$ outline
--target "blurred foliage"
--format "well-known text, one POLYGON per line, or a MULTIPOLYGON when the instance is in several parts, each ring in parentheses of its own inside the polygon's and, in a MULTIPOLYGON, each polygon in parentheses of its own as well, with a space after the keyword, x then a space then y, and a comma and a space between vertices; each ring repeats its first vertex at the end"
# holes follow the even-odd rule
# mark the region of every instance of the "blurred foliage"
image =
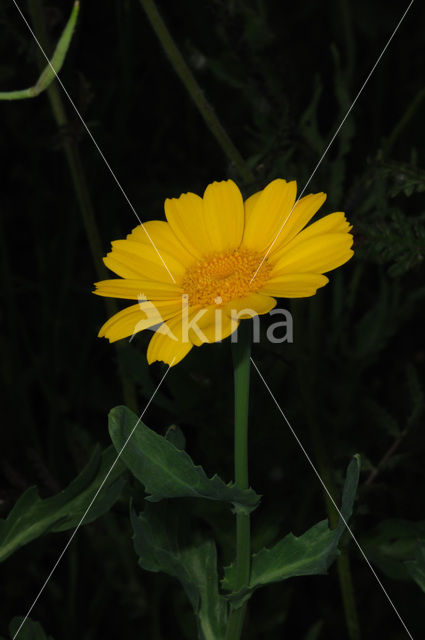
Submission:
MULTIPOLYGON (((425 479, 423 421, 424 232, 425 132, 422 114, 407 107, 423 89, 423 37, 425 17, 415 3, 306 190, 329 193, 322 213, 344 209, 354 227, 356 257, 331 277, 331 283, 313 299, 293 301, 295 343, 271 345, 264 338, 269 318, 263 317, 263 340, 254 348, 254 358, 303 443, 339 497, 348 458, 360 450, 366 467, 354 519, 354 532, 370 552, 372 562, 415 638, 423 636, 423 490, 425 479)), ((137 222, 68 102, 64 101, 70 124, 58 130, 45 94, 35 100, 1 104, 3 159, 0 230, 2 303, 0 340, 3 432, 0 459, 0 516, 4 518, 27 487, 36 484, 43 500, 66 488, 88 461, 97 441, 108 447, 107 416, 110 407, 123 403, 120 379, 124 373, 134 382, 140 407, 144 407, 164 371, 160 364, 147 368, 145 353, 150 334, 141 334, 117 352, 95 334, 107 315, 102 301, 89 293, 97 276, 63 150, 66 140, 79 150, 105 254, 111 240, 125 236, 137 222)), ((158 5, 171 31, 227 131, 255 174, 259 188, 275 177, 296 178, 301 191, 399 19, 403 8, 382 2, 334 0, 286 5, 276 0, 189 0, 158 5)), ((165 59, 136 0, 117 0, 101 5, 82 2, 78 25, 61 77, 142 220, 163 217, 163 199, 188 191, 202 192, 209 181, 236 176, 165 59)), ((137 568, 125 492, 107 515, 80 530, 31 614, 54 638, 91 640, 100 637, 193 638, 190 604, 173 579, 137 568)), ((272 545, 291 530, 297 536, 326 515, 320 486, 260 380, 253 371, 250 438, 252 487, 266 498, 253 519, 253 550, 272 545)), ((188 454, 201 463, 209 477, 217 472, 226 481, 232 480, 232 378, 230 348, 226 343, 196 349, 170 373, 143 420, 164 435, 170 424, 177 424, 186 438, 188 454)), ((336 570, 325 576, 295 578, 254 593, 246 639, 347 637, 336 570)), ((0 634, 7 636, 11 617, 25 614, 70 535, 57 533, 33 541, 3 563, 0 634)), ((12 2, 0 5, 0 90, 29 85, 36 72, 36 46, 12 2)), ((405 638, 405 634, 357 549, 347 541, 363 637, 405 638)), ((217 537, 220 564, 233 560, 233 519, 229 510, 213 503, 200 508, 199 521, 217 537)), ((52 42, 56 42, 73 4, 49 1, 43 14, 52 42)))
POLYGON ((423 196, 419 201, 419 209, 415 206, 409 214, 403 206, 403 200, 399 200, 400 206, 395 206, 394 199, 401 194, 408 198, 415 194, 419 194, 425 192, 425 172, 416 166, 416 153, 412 153, 412 158, 410 164, 386 161, 378 157, 375 164, 371 169, 370 175, 365 181, 368 188, 372 187, 374 191, 374 196, 364 204, 363 214, 369 213, 369 217, 360 221, 359 232, 364 235, 364 244, 363 249, 369 258, 381 264, 386 265, 390 276, 396 277, 404 274, 414 267, 420 265, 424 258, 425 250, 425 210, 423 206, 423 196))
POLYGON ((10 637, 11 639, 15 637, 18 632, 19 636, 23 640, 53 640, 52 636, 47 636, 40 623, 34 621, 30 619, 25 620, 25 625, 24 622, 24 617, 15 617, 11 622, 9 626, 10 637))

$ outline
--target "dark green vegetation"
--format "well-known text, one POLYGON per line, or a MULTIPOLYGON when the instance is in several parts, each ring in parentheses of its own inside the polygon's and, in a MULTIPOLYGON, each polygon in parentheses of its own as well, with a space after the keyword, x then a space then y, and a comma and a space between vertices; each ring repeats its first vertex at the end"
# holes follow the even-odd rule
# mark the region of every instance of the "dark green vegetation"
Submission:
MULTIPOLYGON (((295 344, 254 344, 254 359, 339 504, 346 467, 354 452, 362 455, 362 473, 351 526, 415 639, 423 636, 425 507, 424 496, 423 378, 425 167, 423 17, 416 2, 306 191, 327 191, 323 213, 344 209, 354 227, 356 255, 315 298, 293 302, 295 344)), ((400 17, 404 7, 381 2, 312 1, 296 5, 252 0, 161 3, 160 9, 174 37, 227 132, 255 175, 255 184, 242 184, 168 63, 139 3, 117 0, 107 3, 82 3, 77 30, 60 75, 142 220, 163 217, 162 200, 189 190, 201 193, 209 182, 233 176, 248 195, 275 177, 295 178, 302 189, 400 17)), ((92 458, 96 443, 109 447, 108 410, 124 403, 141 412, 166 368, 145 364, 149 331, 117 349, 95 335, 113 309, 91 293, 92 282, 103 277, 100 259, 113 239, 124 237, 138 222, 60 89, 53 89, 33 100, 0 103, 2 159, 0 238, 2 268, 1 363, 2 412, 0 517, 5 518, 23 491, 36 484, 43 500, 55 495, 81 472, 78 498, 88 492, 82 479, 97 478, 99 457, 92 458)), ((31 615, 56 640, 111 638, 194 639, 191 604, 176 580, 140 569, 133 544, 128 499, 138 485, 129 479, 110 512, 81 528, 31 615)), ((321 486, 259 378, 253 370, 250 428, 250 483, 263 502, 252 516, 254 553, 291 533, 298 537, 329 514, 333 525, 337 519, 322 495, 321 486)), ((168 375, 143 420, 160 434, 176 423, 185 435, 187 451, 210 478, 217 472, 227 483, 233 476, 233 391, 230 347, 228 342, 196 349, 168 375)), ((247 640, 348 638, 337 568, 333 563, 328 576, 296 577, 256 591, 250 600, 247 640)), ((6 637, 12 616, 24 615, 70 536, 72 520, 44 523, 53 530, 11 554, 1 566, 0 634, 6 637)), ((358 549, 343 536, 344 563, 349 557, 362 637, 408 638, 358 549)), ((0 7, 0 91, 30 87, 38 72, 37 50, 12 1, 0 7)), ((234 519, 228 506, 212 501, 193 508, 200 527, 216 536, 220 565, 233 562, 234 519)), ((36 0, 29 6, 40 34, 46 24, 52 48, 69 15, 72 3, 50 3, 38 14, 36 0)), ((133 504, 138 515, 145 503, 141 490, 133 504)), ((263 335, 270 319, 262 318, 263 335)), ((97 516, 110 506, 106 499, 97 516)))

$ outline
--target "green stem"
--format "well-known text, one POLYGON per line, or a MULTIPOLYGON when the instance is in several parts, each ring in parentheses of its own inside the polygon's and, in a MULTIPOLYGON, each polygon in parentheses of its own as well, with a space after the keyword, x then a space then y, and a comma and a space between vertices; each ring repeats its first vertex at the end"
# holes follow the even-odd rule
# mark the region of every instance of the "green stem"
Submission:
POLYGON ((345 44, 347 62, 346 67, 347 84, 350 88, 355 62, 355 41, 353 33, 350 3, 346 0, 340 0, 340 7, 342 23, 342 28, 345 44))
MULTIPOLYGON (((297 376, 302 395, 314 456, 319 473, 330 495, 336 500, 336 492, 332 478, 331 469, 319 422, 317 418, 318 412, 316 392, 318 374, 319 350, 316 337, 323 334, 320 326, 323 321, 323 310, 320 302, 317 298, 310 306, 310 326, 308 331, 304 324, 295 301, 291 304, 291 311, 297 331, 294 343, 297 376), (307 347, 309 357, 305 358, 301 345, 301 336, 309 334, 309 341, 307 347)), ((339 584, 344 610, 345 619, 349 640, 360 640, 361 634, 351 570, 348 549, 343 547, 337 559, 337 568, 339 584)), ((323 490, 323 495, 331 529, 336 528, 339 518, 339 514, 327 492, 323 490)))
POLYGON ((49 86, 61 69, 65 59, 75 27, 79 9, 79 1, 77 0, 74 4, 70 17, 65 27, 50 61, 43 71, 35 84, 29 88, 21 90, 4 92, 0 92, 0 100, 16 100, 36 97, 49 86))
POLYGON ((199 110, 207 125, 228 158, 232 162, 243 179, 247 184, 254 183, 255 177, 247 165, 225 130, 185 61, 156 7, 154 0, 139 0, 171 64, 199 110))
MULTIPOLYGON (((232 344, 233 351, 235 412, 234 447, 235 483, 239 488, 249 489, 248 466, 248 426, 250 371, 251 337, 251 324, 243 321, 238 331, 238 342, 232 344)), ((234 591, 238 591, 249 584, 251 551, 250 550, 250 516, 242 513, 236 513, 236 551, 234 591)), ((231 609, 226 634, 226 640, 240 640, 246 609, 246 605, 237 609, 231 609)))
MULTIPOLYGON (((68 117, 56 82, 52 82, 46 90, 52 112, 62 138, 64 150, 77 200, 79 205, 97 276, 101 280, 106 279, 110 276, 102 261, 103 252, 101 239, 95 216, 94 209, 80 155, 77 144, 72 135, 67 134, 70 128, 68 117)), ((49 49, 48 35, 39 0, 28 0, 28 6, 35 33, 44 50, 49 49)), ((134 386, 127 376, 120 371, 124 400, 127 406, 137 412, 137 399, 134 386)), ((108 315, 113 315, 118 311, 118 307, 114 299, 104 298, 104 301, 108 315)), ((45 61, 41 54, 37 57, 39 66, 43 68, 45 61)), ((116 350, 118 354, 122 351, 123 346, 117 343, 116 350)))
MULTIPOLYGON (((344 547, 340 549, 340 554, 337 559, 337 570, 341 596, 343 603, 345 619, 349 640, 360 640, 361 635, 353 583, 348 549, 344 547)), ((337 495, 332 478, 331 471, 320 428, 314 414, 308 411, 307 419, 308 419, 310 435, 313 446, 314 455, 317 465, 319 473, 329 493, 335 501, 337 495)), ((339 514, 334 505, 327 492, 323 492, 328 517, 331 528, 333 529, 337 526, 339 518, 339 514)), ((307 397, 304 402, 308 402, 307 397)))
MULTIPOLYGON (((101 240, 95 218, 94 210, 79 152, 74 137, 69 133, 70 125, 57 83, 51 83, 46 90, 52 112, 60 133, 64 151, 72 179, 73 185, 81 212, 97 275, 101 279, 108 278, 108 273, 101 259, 103 254, 101 240)), ((39 0, 28 0, 28 5, 35 34, 45 50, 49 47, 48 37, 39 0)), ((114 301, 108 299, 107 308, 108 312, 113 312, 117 310, 114 301)), ((39 53, 38 58, 39 66, 43 66, 44 59, 39 53)))
POLYGON ((391 150, 399 136, 416 113, 425 98, 425 86, 416 95, 407 108, 400 120, 393 129, 383 146, 383 155, 387 156, 391 150))
POLYGON ((357 611, 356 602, 352 577, 351 570, 349 553, 347 548, 341 548, 337 561, 337 565, 338 575, 343 603, 348 636, 350 640, 360 640, 361 635, 357 611))

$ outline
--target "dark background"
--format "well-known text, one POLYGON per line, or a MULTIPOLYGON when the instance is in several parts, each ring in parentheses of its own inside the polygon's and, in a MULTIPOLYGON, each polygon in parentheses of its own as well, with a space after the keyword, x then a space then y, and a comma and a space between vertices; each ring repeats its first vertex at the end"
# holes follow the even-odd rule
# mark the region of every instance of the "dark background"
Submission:
MULTIPOLYGON (((351 454, 362 453, 363 468, 353 528, 415 639, 424 636, 424 593, 408 575, 403 562, 414 557, 415 543, 424 533, 423 341, 425 287, 423 283, 425 158, 423 33, 425 21, 418 1, 412 8, 307 189, 329 193, 322 213, 343 209, 354 226, 356 257, 331 276, 331 283, 314 298, 290 303, 295 323, 295 344, 255 344, 254 358, 323 477, 330 478, 337 499, 351 454), (369 476, 388 451, 375 477, 369 476)), ((233 176, 247 195, 277 177, 296 179, 301 190, 408 4, 338 0, 289 3, 259 0, 161 2, 159 7, 180 48, 225 128, 254 172, 256 184, 244 185, 216 142, 165 57, 138 1, 96 3, 83 0, 77 30, 60 76, 142 220, 162 218, 164 199, 190 190, 202 194, 208 182, 233 176)), ((0 196, 1 289, 3 297, 0 321, 2 412, 0 467, 0 516, 5 517, 20 494, 35 483, 44 498, 64 488, 86 463, 96 443, 108 446, 107 415, 111 407, 126 402, 142 410, 165 369, 160 363, 147 367, 145 355, 150 331, 118 349, 95 336, 109 314, 102 299, 90 293, 110 241, 125 236, 138 223, 68 101, 59 88, 69 123, 58 129, 46 93, 33 100, 0 103, 2 170, 0 196), (98 253, 91 226, 92 249, 64 150, 67 145, 88 186, 101 247, 98 253)), ((126 494, 106 517, 80 530, 32 614, 56 640, 110 638, 194 638, 189 603, 174 580, 138 569, 128 519, 128 498, 126 494)), ((250 432, 250 483, 265 498, 253 519, 255 549, 270 543, 292 530, 297 536, 327 515, 321 487, 260 380, 253 371, 250 432)), ((191 456, 208 471, 232 479, 232 373, 229 343, 195 348, 169 375, 145 417, 145 423, 163 433, 172 422, 183 428, 191 456)), ((327 576, 298 578, 259 591, 252 599, 245 638, 347 638, 336 567, 327 576)), ((70 534, 50 534, 19 550, 1 566, 0 633, 5 635, 10 618, 26 612, 70 534)), ((37 77, 37 48, 13 2, 3 2, 0 11, 0 90, 28 87, 37 77)), ((406 634, 358 550, 347 541, 363 638, 406 639, 406 634)), ((205 527, 214 519, 221 561, 228 563, 233 555, 233 516, 223 507, 205 514, 205 527)), ((70 2, 48 2, 40 14, 54 43, 69 15, 70 2)))

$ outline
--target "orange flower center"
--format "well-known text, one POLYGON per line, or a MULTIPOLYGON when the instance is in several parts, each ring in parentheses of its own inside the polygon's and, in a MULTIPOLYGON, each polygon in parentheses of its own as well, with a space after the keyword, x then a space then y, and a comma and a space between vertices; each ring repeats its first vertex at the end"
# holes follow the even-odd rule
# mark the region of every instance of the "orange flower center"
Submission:
POLYGON ((243 297, 259 290, 267 280, 272 266, 265 260, 260 269, 256 272, 263 258, 262 254, 243 248, 213 254, 187 269, 181 285, 184 293, 188 295, 188 305, 200 305, 204 306, 225 304, 233 299, 243 297))

